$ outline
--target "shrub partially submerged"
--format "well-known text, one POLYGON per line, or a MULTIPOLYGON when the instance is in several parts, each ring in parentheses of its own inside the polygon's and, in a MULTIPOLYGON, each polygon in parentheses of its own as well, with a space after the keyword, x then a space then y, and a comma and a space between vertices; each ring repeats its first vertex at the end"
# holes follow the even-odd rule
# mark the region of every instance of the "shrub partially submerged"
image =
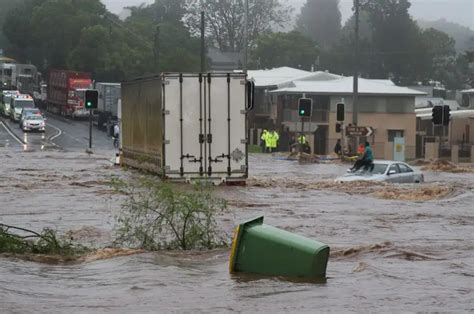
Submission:
POLYGON ((210 187, 202 184, 196 186, 193 191, 178 190, 178 187, 166 184, 149 179, 142 179, 132 183, 127 183, 123 181, 114 181, 113 188, 127 196, 122 206, 122 212, 118 218, 117 232, 118 236, 117 241, 128 246, 147 250, 174 249, 188 250, 193 249, 211 249, 227 245, 225 238, 219 235, 215 215, 226 208, 226 201, 212 196, 210 187))
POLYGON ((41 254, 50 255, 71 256, 83 254, 89 251, 88 249, 82 246, 76 245, 65 239, 58 237, 57 232, 51 229, 46 228, 40 233, 28 229, 2 224, 0 224, 0 253, 27 254, 41 254))

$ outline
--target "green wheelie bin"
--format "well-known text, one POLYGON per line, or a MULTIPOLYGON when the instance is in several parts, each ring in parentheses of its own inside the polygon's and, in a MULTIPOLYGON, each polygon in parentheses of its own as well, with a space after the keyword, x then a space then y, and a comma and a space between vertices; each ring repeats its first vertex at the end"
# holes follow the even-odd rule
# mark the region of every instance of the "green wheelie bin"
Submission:
POLYGON ((263 224, 264 217, 260 217, 255 219, 248 221, 238 226, 235 232, 233 241, 229 267, 231 273, 237 273, 239 272, 275 276, 309 278, 325 278, 330 249, 328 245, 267 225, 263 224))

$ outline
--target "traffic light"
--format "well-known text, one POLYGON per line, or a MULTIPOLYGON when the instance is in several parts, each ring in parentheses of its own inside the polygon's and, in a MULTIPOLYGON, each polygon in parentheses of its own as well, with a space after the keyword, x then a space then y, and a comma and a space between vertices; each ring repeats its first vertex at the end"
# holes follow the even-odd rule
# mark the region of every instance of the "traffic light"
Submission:
POLYGON ((311 117, 312 113, 312 109, 313 101, 312 99, 301 98, 300 100, 299 98, 298 109, 298 113, 300 117, 311 117))
POLYGON ((432 110, 432 121, 434 125, 442 125, 443 123, 443 112, 444 110, 442 106, 434 106, 432 110))
POLYGON ((445 126, 449 126, 451 115, 451 110, 449 106, 448 105, 444 105, 443 108, 443 125, 445 126))
POLYGON ((337 106, 337 121, 342 122, 344 121, 345 115, 345 107, 343 103, 338 103, 337 106))
POLYGON ((340 123, 336 123, 336 130, 335 128, 336 133, 341 133, 342 129, 342 125, 340 123))
POLYGON ((98 97, 99 99, 98 91, 96 90, 86 90, 85 95, 85 108, 88 109, 97 109, 98 105, 98 97))

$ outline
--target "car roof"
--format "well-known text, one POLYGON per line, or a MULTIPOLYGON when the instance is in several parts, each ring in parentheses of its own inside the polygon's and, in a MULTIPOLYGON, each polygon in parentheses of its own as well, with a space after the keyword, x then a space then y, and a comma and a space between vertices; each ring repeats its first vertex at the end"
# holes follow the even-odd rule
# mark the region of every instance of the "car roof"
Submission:
POLYGON ((389 165, 394 163, 398 163, 408 165, 405 162, 389 160, 374 160, 373 163, 376 164, 380 164, 389 165))

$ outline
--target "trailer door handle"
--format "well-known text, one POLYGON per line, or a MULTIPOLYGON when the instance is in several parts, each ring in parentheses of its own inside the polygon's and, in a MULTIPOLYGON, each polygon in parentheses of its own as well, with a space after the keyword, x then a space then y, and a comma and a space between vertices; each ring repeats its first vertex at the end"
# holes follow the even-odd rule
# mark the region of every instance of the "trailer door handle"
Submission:
POLYGON ((248 81, 247 84, 247 110, 253 110, 255 103, 255 83, 252 81, 248 81))
POLYGON ((205 135, 203 134, 199 134, 199 143, 201 144, 205 143, 206 139, 205 140, 205 135))

